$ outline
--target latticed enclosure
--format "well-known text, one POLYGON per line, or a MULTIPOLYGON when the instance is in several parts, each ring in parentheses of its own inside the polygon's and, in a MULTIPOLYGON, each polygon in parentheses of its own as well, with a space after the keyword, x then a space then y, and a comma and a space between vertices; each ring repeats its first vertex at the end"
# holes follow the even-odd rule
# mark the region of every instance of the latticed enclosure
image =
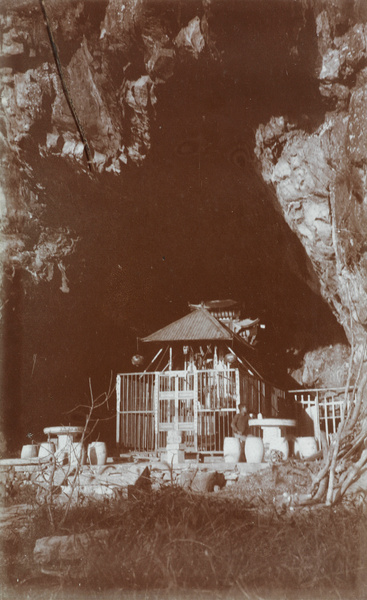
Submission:
POLYGON ((176 427, 182 434, 182 441, 187 452, 222 452, 224 438, 232 435, 231 423, 239 403, 245 403, 249 411, 255 414, 261 412, 270 416, 277 416, 280 402, 284 401, 285 393, 268 383, 256 378, 241 368, 227 368, 222 370, 218 369, 206 369, 189 372, 184 370, 161 372, 118 374, 116 383, 117 397, 117 420, 116 439, 119 446, 140 451, 150 451, 162 449, 166 446, 167 431, 176 427))
POLYGON ((346 390, 346 388, 318 388, 299 390, 293 390, 288 393, 294 400, 297 408, 297 417, 300 431, 306 434, 314 436, 320 445, 323 434, 327 443, 331 442, 337 431, 340 421, 346 419, 351 412, 355 403, 355 396, 356 392, 355 388, 351 387, 346 390))
MULTIPOLYGON (((229 300, 190 305, 191 313, 139 341, 148 355, 153 357, 143 372, 119 374, 116 381, 117 403, 117 416, 116 439, 118 446, 138 451, 158 451, 166 447, 168 430, 180 430, 182 443, 186 452, 210 453, 223 451, 224 439, 232 435, 231 423, 240 403, 246 405, 249 412, 275 418, 284 407, 285 392, 267 381, 258 368, 258 354, 254 345, 260 323, 259 319, 240 319, 240 311, 237 303, 229 300)), ((135 355, 131 361, 139 368, 147 359, 140 355, 135 355)))

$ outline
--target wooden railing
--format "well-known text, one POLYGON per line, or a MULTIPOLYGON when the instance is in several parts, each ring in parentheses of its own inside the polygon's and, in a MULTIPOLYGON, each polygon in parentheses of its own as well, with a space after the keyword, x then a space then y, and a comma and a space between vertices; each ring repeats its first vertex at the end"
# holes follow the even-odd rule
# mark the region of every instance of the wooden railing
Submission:
POLYGON ((187 451, 206 453, 223 451, 224 438, 232 435, 231 423, 240 401, 246 403, 249 412, 257 413, 262 412, 268 416, 277 416, 280 404, 284 402, 285 393, 243 369, 231 368, 189 371, 173 371, 118 374, 116 384, 117 406, 116 441, 118 446, 137 451, 154 451, 165 448, 167 439, 167 430, 174 428, 180 430, 187 451))
POLYGON ((116 383, 117 407, 116 440, 118 445, 137 451, 151 451, 166 447, 167 431, 175 427, 181 431, 186 451, 201 452, 222 451, 224 438, 230 435, 232 418, 240 399, 238 369, 226 369, 224 370, 203 370, 191 372, 180 371, 118 374, 116 383))
POLYGON ((298 410, 296 416, 300 434, 308 433, 314 436, 320 444, 322 435, 326 435, 326 439, 329 443, 336 433, 339 423, 343 419, 349 414, 355 401, 354 388, 336 388, 319 388, 291 390, 287 393, 294 398, 298 410), (313 432, 309 431, 310 422, 312 422, 313 432))
POLYGON ((155 447, 155 403, 154 398, 156 373, 131 373, 117 376, 117 383, 116 387, 117 403, 116 440, 117 444, 129 448, 139 451, 153 451, 155 447))
POLYGON ((224 438, 232 435, 231 424, 236 408, 240 401, 240 377, 238 369, 227 369, 222 371, 214 370, 206 370, 198 371, 197 434, 197 451, 202 453, 209 452, 219 452, 223 450, 224 438))

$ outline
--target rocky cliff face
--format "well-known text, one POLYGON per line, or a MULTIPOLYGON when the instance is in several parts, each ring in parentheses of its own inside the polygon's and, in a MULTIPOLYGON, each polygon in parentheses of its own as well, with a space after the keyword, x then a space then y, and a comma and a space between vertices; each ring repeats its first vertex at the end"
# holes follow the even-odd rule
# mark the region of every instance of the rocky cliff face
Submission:
POLYGON ((360 17, 367 18, 361 11, 362 4, 353 6, 349 3, 350 12, 346 12, 346 3, 328 2, 315 11, 319 58, 315 74, 326 110, 324 120, 316 129, 309 131, 285 116, 276 117, 258 128, 256 138, 256 152, 261 162, 264 179, 275 187, 277 197, 287 222, 300 239, 318 274, 322 293, 332 307, 350 340, 361 343, 365 339, 367 320, 367 248, 366 244, 367 216, 366 176, 367 162, 366 130, 367 120, 366 101, 367 87, 367 24, 355 21, 360 17))
POLYGON ((265 315, 271 324, 269 361, 290 369, 301 384, 318 385, 344 382, 348 366, 347 339, 359 347, 364 343, 367 320, 366 173, 367 12, 364 0, 331 0, 242 2, 122 0, 18 0, 1 6, 1 123, 0 134, 2 181, 0 195, 4 284, 5 337, 16 333, 2 371, 20 366, 22 378, 7 378, 5 395, 25 403, 27 395, 42 397, 44 415, 51 414, 46 398, 62 399, 67 388, 71 404, 86 392, 78 382, 97 370, 121 369, 127 363, 133 338, 182 315, 188 300, 232 296, 244 301, 251 316, 265 315))
MULTIPOLYGON (((92 153, 92 171, 119 174, 127 163, 139 165, 146 157, 151 145, 151 124, 155 117, 156 89, 172 76, 178 61, 196 59, 205 46, 200 17, 196 16, 197 7, 185 18, 180 8, 167 7, 162 13, 160 6, 138 0, 92 3, 85 0, 65 3, 54 0, 43 4, 56 48, 53 56, 41 2, 21 2, 3 11, 0 17, 2 29, 2 121, 3 173, 13 172, 15 176, 5 177, 1 200, 2 215, 6 224, 4 236, 3 263, 6 269, 22 266, 37 279, 51 280, 55 263, 64 274, 62 257, 74 251, 77 235, 70 230, 50 229, 37 218, 42 211, 42 203, 37 190, 43 185, 33 181, 32 164, 24 164, 24 147, 43 157, 60 157, 86 172, 85 140, 92 153), (31 220, 25 227, 40 237, 38 243, 27 248, 27 231, 13 233, 12 221, 31 220), (70 108, 71 102, 86 139, 81 138, 70 108), (20 172, 22 180, 19 188, 16 179, 20 172), (62 63, 61 72, 57 68, 57 59, 62 63), (166 13, 173 13, 173 17, 166 19, 166 13)), ((64 276, 62 290, 67 291, 68 287, 64 276)))
MULTIPOLYGON (((178 8, 138 0, 99 2, 96 15, 92 3, 85 0, 65 3, 56 1, 44 3, 51 31, 60 54, 63 78, 93 152, 93 166, 95 170, 119 173, 129 160, 137 164, 144 160, 150 148, 150 129, 155 110, 157 88, 172 77, 178 62, 196 60, 205 46, 203 16, 185 17, 178 8)), ((66 157, 83 165, 83 144, 72 117, 55 62, 39 2, 28 2, 21 11, 10 10, 2 16, 3 35, 2 46, 3 57, 17 59, 24 65, 24 71, 9 66, 2 69, 3 92, 2 99, 7 139, 11 148, 16 148, 42 124, 42 138, 37 145, 41 153, 66 157), (27 68, 33 62, 33 68, 27 68)), ((199 10, 197 6, 191 10, 192 16, 199 10)))

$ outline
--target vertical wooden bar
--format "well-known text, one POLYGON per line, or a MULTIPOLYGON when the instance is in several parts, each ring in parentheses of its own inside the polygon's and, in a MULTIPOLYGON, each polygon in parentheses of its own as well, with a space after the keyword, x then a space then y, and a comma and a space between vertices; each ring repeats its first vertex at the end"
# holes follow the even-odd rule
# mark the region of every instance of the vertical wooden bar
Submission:
POLYGON ((127 408, 129 416, 128 421, 129 431, 128 429, 129 441, 129 447, 134 448, 133 429, 133 422, 134 416, 131 410, 130 396, 132 396, 133 392, 133 376, 132 374, 129 378, 129 395, 127 399, 127 408))
POLYGON ((151 394, 151 375, 149 372, 148 376, 147 393, 147 404, 149 411, 149 413, 147 421, 147 447, 150 452, 151 449, 151 420, 152 416, 151 413, 152 409, 151 394))
POLYGON ((149 431, 149 446, 151 451, 154 451, 154 411, 153 380, 153 376, 154 375, 150 374, 150 380, 149 378, 150 384, 150 408, 152 412, 150 416, 149 431))
MULTIPOLYGON (((237 405, 237 408, 241 401, 240 386, 240 382, 239 369, 236 369, 235 372, 235 379, 236 399, 236 407, 237 405)), ((243 397, 243 401, 245 401, 248 399, 244 398, 243 397)))
POLYGON ((145 393, 145 428, 144 427, 145 435, 145 440, 144 442, 145 446, 143 450, 148 451, 148 439, 149 428, 148 430, 149 424, 150 413, 149 408, 149 375, 148 378, 144 387, 145 393))
POLYGON ((136 412, 137 419, 136 440, 137 447, 138 451, 140 451, 141 437, 141 420, 140 411, 139 413, 141 406, 141 395, 140 390, 139 379, 135 374, 135 388, 136 392, 135 395, 134 409, 136 412))
POLYGON ((132 409, 134 412, 134 419, 135 423, 134 428, 134 447, 136 451, 138 448, 137 442, 139 433, 138 432, 138 425, 137 412, 138 396, 136 382, 136 375, 134 374, 133 378, 134 382, 134 386, 133 388, 134 392, 132 402, 132 409))
POLYGON ((131 398, 133 398, 134 390, 134 379, 133 375, 128 379, 130 379, 129 383, 129 387, 128 408, 129 414, 132 417, 128 419, 129 429, 129 440, 132 448, 134 448, 134 436, 133 438, 134 432, 134 415, 132 411, 133 403, 131 402, 131 398))
POLYGON ((131 385, 131 378, 128 374, 127 379, 126 392, 126 401, 125 406, 128 413, 126 416, 125 420, 126 426, 125 424, 126 438, 126 445, 130 447, 130 417, 129 410, 130 406, 129 397, 131 385))
POLYGON ((121 437, 120 433, 121 411, 121 376, 117 374, 116 381, 116 443, 118 447, 120 444, 121 437))
POLYGON ((124 446, 124 425, 123 421, 124 407, 124 403, 126 394, 125 389, 125 384, 126 376, 122 375, 120 379, 120 387, 121 391, 120 404, 120 408, 121 412, 120 417, 120 444, 124 446))
POLYGON ((123 438, 123 445, 127 447, 127 417, 126 412, 127 408, 127 398, 129 383, 129 375, 127 375, 123 377, 123 413, 122 418, 123 416, 123 422, 122 427, 124 440, 123 438))
POLYGON ((337 433, 336 432, 336 421, 335 402, 335 397, 333 394, 330 398, 332 410, 333 431, 333 434, 337 433))
POLYGON ((137 385, 137 378, 135 374, 133 376, 133 385, 132 394, 130 397, 130 410, 133 411, 135 423, 133 427, 134 441, 134 447, 137 451, 138 448, 137 443, 139 433, 138 431, 137 414, 137 410, 139 402, 139 391, 137 385))
POLYGON ((196 370, 196 372, 194 372, 194 407, 194 451, 197 452, 198 450, 198 380, 199 374, 196 370))
POLYGON ((155 435, 155 450, 157 453, 159 446, 159 417, 160 419, 159 410, 159 373, 156 371, 154 381, 154 411, 155 421, 154 425, 155 435))
POLYGON ((128 446, 128 415, 126 415, 127 405, 127 398, 130 378, 129 375, 127 375, 123 377, 124 386, 123 390, 123 407, 124 415, 122 415, 123 421, 122 427, 123 433, 123 442, 124 446, 128 446))
POLYGON ((121 438, 120 442, 123 446, 127 445, 125 443, 125 419, 124 415, 125 413, 126 391, 126 382, 127 376, 122 374, 121 379, 121 412, 120 419, 121 417, 120 424, 121 438))
POLYGON ((128 431, 129 447, 133 448, 134 446, 133 433, 133 422, 134 416, 132 412, 131 411, 131 406, 130 397, 132 396, 133 392, 133 375, 132 375, 130 376, 129 377, 129 384, 127 401, 128 419, 127 418, 128 426, 128 431))
POLYGON ((323 402, 324 408, 324 412, 325 430, 327 442, 329 445, 329 431, 328 418, 328 414, 327 399, 324 394, 323 402))
POLYGON ((152 410, 151 421, 150 431, 151 443, 151 450, 154 451, 155 449, 155 411, 154 390, 154 374, 151 374, 150 385, 151 383, 151 406, 152 410))
POLYGON ((321 434, 320 423, 319 402, 319 391, 316 392, 315 401, 315 417, 314 428, 316 440, 317 440, 319 449, 321 448, 321 434))
POLYGON ((134 406, 137 416, 137 430, 136 428, 137 436, 137 447, 139 452, 141 449, 141 416, 140 412, 141 404, 141 395, 138 376, 136 374, 135 379, 136 388, 135 401, 135 408, 134 406), (138 411, 137 409, 138 406, 138 411))
POLYGON ((123 382, 123 391, 122 398, 123 400, 122 405, 122 409, 123 413, 121 417, 123 421, 121 429, 122 429, 123 434, 123 438, 122 442, 124 446, 127 446, 126 423, 127 418, 126 413, 126 404, 127 390, 129 382, 129 377, 128 375, 124 375, 122 380, 123 382))
POLYGON ((129 376, 128 385, 127 407, 128 415, 126 420, 127 424, 127 434, 128 444, 129 448, 134 446, 133 445, 132 433, 133 429, 133 415, 131 411, 131 406, 130 397, 132 397, 133 391, 133 376, 129 376))
POLYGON ((179 414, 179 378, 177 374, 176 374, 174 378, 175 393, 174 412, 173 418, 174 424, 174 428, 178 430, 179 414))
POLYGON ((145 376, 142 382, 143 404, 142 427, 143 432, 142 447, 144 452, 147 451, 146 442, 146 437, 147 419, 148 415, 147 410, 147 402, 146 387, 145 376))
POLYGON ((135 398, 135 376, 131 375, 130 381, 129 400, 129 414, 131 414, 131 418, 129 424, 129 436, 131 439, 131 445, 132 449, 136 450, 136 442, 135 438, 136 434, 136 413, 134 410, 134 403, 133 399, 135 398))

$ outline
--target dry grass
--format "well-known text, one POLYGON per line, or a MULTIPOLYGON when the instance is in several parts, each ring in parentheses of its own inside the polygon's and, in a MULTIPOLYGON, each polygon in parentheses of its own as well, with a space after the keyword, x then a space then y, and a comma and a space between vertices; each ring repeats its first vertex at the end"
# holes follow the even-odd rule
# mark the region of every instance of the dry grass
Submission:
POLYGON ((366 523, 361 521, 360 510, 341 507, 331 510, 303 510, 291 515, 280 515, 271 508, 261 511, 250 507, 239 499, 189 495, 180 489, 168 488, 155 495, 121 505, 118 518, 113 520, 115 529, 109 544, 104 549, 96 547, 80 565, 83 578, 91 584, 106 586, 142 587, 221 588, 234 585, 245 586, 260 584, 286 588, 308 588, 318 586, 354 586, 361 563, 359 536, 366 533, 366 523))
POLYGON ((251 505, 262 508, 272 506, 274 499, 283 494, 287 494, 292 496, 305 494, 310 491, 312 480, 312 474, 319 469, 318 463, 305 463, 289 460, 288 462, 273 465, 268 469, 240 479, 236 485, 231 488, 226 487, 223 491, 224 494, 235 498, 239 498, 251 505))
MULTIPOLYGON (((174 486, 167 486, 158 491, 142 493, 139 498, 123 499, 108 503, 91 503, 86 506, 72 508, 59 534, 109 528, 112 532, 107 542, 92 543, 86 554, 76 563, 52 565, 64 581, 91 589, 111 589, 122 588, 126 590, 168 589, 217 590, 230 588, 239 591, 259 586, 288 591, 303 589, 306 593, 313 589, 325 589, 327 594, 335 590, 336 596, 345 597, 344 590, 354 589, 365 566, 363 544, 367 536, 367 527, 363 507, 343 504, 332 508, 313 508, 278 511, 273 502, 274 492, 280 493, 292 483, 294 493, 304 491, 306 481, 299 473, 290 474, 285 465, 260 475, 251 476, 241 484, 215 494, 193 494, 174 486)), ((26 532, 20 533, 7 548, 7 556, 12 568, 8 573, 11 581, 25 580, 36 572, 31 558, 35 539, 52 533, 44 506, 34 511, 26 532)))

